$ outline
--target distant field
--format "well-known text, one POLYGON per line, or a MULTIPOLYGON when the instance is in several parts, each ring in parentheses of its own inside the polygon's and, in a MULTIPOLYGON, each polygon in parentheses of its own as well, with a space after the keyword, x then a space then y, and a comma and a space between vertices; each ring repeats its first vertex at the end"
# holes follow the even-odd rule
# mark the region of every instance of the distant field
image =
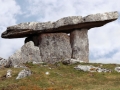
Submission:
MULTIPOLYGON (((55 65, 34 65, 30 63, 26 64, 26 66, 30 68, 31 71, 32 69, 32 75, 28 77, 18 80, 16 80, 16 78, 18 74, 22 69, 18 68, 11 68, 9 69, 12 69, 12 77, 10 78, 6 78, 2 77, 6 74, 6 72, 9 68, 4 68, 0 69, 0 90, 120 90, 120 73, 115 72, 114 69, 114 68, 119 65, 113 64, 103 64, 104 69, 105 68, 112 69, 112 73, 102 73, 94 72, 94 73, 79 71, 75 70, 73 67, 78 65, 79 64, 69 65, 64 65, 60 63, 58 63, 55 65), (49 72, 51 74, 47 75, 45 74, 45 72, 49 72)), ((86 64, 89 65, 99 66, 102 64, 86 64)))

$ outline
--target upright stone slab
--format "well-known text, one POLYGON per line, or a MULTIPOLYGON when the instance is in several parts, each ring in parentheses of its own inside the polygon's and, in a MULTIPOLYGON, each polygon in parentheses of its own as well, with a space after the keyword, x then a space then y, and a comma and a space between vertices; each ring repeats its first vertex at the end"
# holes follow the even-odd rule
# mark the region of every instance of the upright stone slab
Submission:
POLYGON ((69 36, 65 33, 47 33, 45 34, 40 34, 39 37, 39 44, 41 59, 45 62, 54 64, 55 63, 61 61, 65 59, 70 59, 71 57, 72 50, 71 49, 70 40, 69 36))
POLYGON ((82 29, 80 30, 75 30, 70 33, 70 37, 72 50, 72 58, 75 59, 86 62, 90 61, 89 60, 89 47, 88 38, 88 34, 87 36, 88 29, 82 29))
POLYGON ((24 45, 20 48, 22 49, 20 49, 14 53, 14 54, 10 56, 8 60, 10 60, 12 62, 12 66, 19 65, 24 64, 22 63, 37 61, 35 62, 39 62, 43 61, 41 60, 39 47, 33 45, 35 44, 31 41, 28 42, 24 45))

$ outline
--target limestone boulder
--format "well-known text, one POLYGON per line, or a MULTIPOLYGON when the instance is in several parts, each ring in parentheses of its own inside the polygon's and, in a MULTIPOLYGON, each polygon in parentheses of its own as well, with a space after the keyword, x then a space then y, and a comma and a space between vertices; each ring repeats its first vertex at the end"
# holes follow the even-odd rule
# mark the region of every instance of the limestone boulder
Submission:
POLYGON ((113 21, 117 19, 119 15, 118 16, 118 12, 114 11, 116 12, 110 12, 94 14, 89 15, 84 17, 80 16, 73 16, 65 17, 54 22, 34 22, 20 23, 20 24, 8 27, 6 31, 2 33, 1 37, 4 38, 17 38, 26 37, 37 34, 42 33, 46 33, 50 32, 48 33, 62 32, 69 33, 73 30, 76 29, 87 28, 87 29, 95 27, 99 27, 104 25, 109 22, 113 21))
POLYGON ((38 38, 39 42, 39 46, 41 59, 45 62, 49 63, 53 63, 61 61, 65 59, 70 59, 71 57, 72 51, 70 43, 70 39, 68 35, 65 33, 47 33, 43 34, 40 34, 38 38))
POLYGON ((23 63, 36 61, 37 62, 41 62, 42 60, 41 59, 39 47, 35 46, 33 42, 31 41, 29 42, 26 43, 26 44, 21 47, 21 49, 20 49, 14 53, 14 54, 10 56, 8 60, 10 60, 12 62, 12 66, 19 65, 23 64, 23 63))

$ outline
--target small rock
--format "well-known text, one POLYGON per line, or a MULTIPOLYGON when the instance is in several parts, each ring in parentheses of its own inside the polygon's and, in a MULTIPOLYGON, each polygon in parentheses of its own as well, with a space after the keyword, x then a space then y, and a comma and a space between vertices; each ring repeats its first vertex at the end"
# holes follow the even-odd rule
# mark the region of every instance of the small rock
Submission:
POLYGON ((31 73, 32 75, 31 70, 27 69, 23 69, 25 70, 20 71, 16 79, 20 79, 31 75, 31 73))
POLYGON ((78 65, 77 67, 73 67, 77 70, 87 71, 91 71, 89 70, 93 67, 92 66, 84 65, 78 65))
POLYGON ((12 77, 12 70, 10 68, 7 72, 6 77, 7 78, 12 77))
POLYGON ((84 63, 84 61, 76 60, 78 59, 66 59, 61 62, 65 65, 80 63, 84 63))
POLYGON ((28 68, 24 65, 14 65, 14 68, 28 68))
POLYGON ((73 67, 77 70, 79 70, 92 72, 100 72, 98 73, 102 72, 106 73, 107 72, 111 72, 111 70, 103 68, 97 67, 90 65, 78 65, 77 67, 73 67))
POLYGON ((71 59, 70 63, 72 64, 79 63, 84 63, 84 61, 79 60, 75 59, 71 59))
POLYGON ((63 59, 62 64, 66 65, 70 64, 70 60, 68 59, 69 60, 64 60, 63 59))
POLYGON ((97 71, 98 72, 100 73, 104 71, 100 68, 98 68, 97 71))
POLYGON ((102 72, 106 73, 107 72, 111 73, 112 71, 109 69, 101 68, 97 68, 97 72, 101 73, 102 72))
POLYGON ((14 65, 14 68, 19 68, 19 65, 14 65))
POLYGON ((48 75, 51 73, 47 72, 44 74, 48 75))
POLYGON ((103 67, 102 63, 100 66, 101 67, 103 67))
POLYGON ((49 69, 53 69, 51 68, 49 67, 49 69))
POLYGON ((36 64, 43 64, 45 62, 38 62, 34 61, 31 63, 36 64))
POLYGON ((11 67, 11 61, 6 59, 4 59, 0 57, 0 69, 2 67, 6 67, 7 68, 11 67))
POLYGON ((115 67, 115 71, 120 72, 120 67, 115 67))

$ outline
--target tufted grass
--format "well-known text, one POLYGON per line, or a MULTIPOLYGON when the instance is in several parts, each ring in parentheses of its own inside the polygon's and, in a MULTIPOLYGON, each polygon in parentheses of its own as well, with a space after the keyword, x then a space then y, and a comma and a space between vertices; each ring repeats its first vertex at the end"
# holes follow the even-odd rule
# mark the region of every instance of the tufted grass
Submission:
MULTIPOLYGON (((120 90, 120 73, 115 72, 114 69, 114 68, 119 65, 113 64, 103 64, 103 67, 106 68, 113 70, 113 72, 111 73, 99 73, 95 72, 93 73, 80 71, 74 70, 76 69, 72 68, 78 64, 70 65, 64 65, 60 63, 58 63, 55 65, 45 65, 47 64, 41 65, 34 65, 30 63, 27 63, 26 66, 30 68, 32 72, 32 75, 28 77, 18 80, 14 79, 16 78, 18 73, 23 69, 19 68, 11 68, 9 69, 12 69, 12 77, 10 78, 6 78, 2 77, 6 74, 6 72, 9 68, 4 68, 0 69, 0 90, 120 90), (49 72, 51 74, 47 75, 45 74, 45 72, 49 72)), ((88 66, 89 65, 100 66, 100 64, 92 63, 91 64, 87 63, 88 66)), ((86 63, 82 63, 85 64, 87 64, 86 63)))

